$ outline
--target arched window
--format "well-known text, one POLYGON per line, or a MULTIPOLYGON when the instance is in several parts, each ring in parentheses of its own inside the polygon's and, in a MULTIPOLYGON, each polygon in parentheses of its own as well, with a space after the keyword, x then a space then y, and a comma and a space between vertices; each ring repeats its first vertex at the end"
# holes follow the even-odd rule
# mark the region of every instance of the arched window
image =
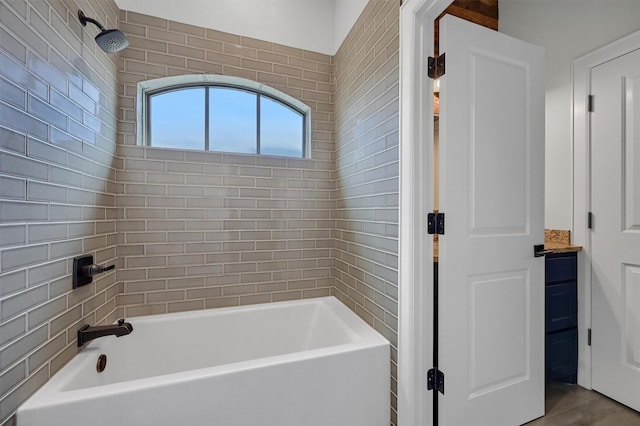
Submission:
POLYGON ((140 128, 139 143, 146 146, 197 150, 303 158, 310 157, 310 107, 283 92, 247 79, 216 75, 185 75, 145 81, 138 84, 138 105, 140 128))

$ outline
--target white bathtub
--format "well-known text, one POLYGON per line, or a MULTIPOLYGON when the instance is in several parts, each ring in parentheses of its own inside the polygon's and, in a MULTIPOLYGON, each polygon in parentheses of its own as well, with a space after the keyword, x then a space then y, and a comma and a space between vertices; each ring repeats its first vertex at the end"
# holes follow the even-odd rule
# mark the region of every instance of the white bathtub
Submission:
POLYGON ((104 426, 154 426, 167 425, 198 426, 389 426, 390 343, 333 297, 133 318, 127 318, 135 330, 128 336, 99 338, 89 344, 34 395, 18 409, 17 426, 66 426, 81 425, 104 426), (107 367, 101 374, 96 371, 97 358, 102 354, 107 355, 107 367))

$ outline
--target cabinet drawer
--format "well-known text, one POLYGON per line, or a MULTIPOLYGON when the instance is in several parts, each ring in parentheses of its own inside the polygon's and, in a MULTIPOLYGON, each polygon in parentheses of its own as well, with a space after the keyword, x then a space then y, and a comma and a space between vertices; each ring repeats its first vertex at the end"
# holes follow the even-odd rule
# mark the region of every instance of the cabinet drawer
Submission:
POLYGON ((577 335, 577 329, 573 329, 546 335, 546 377, 547 381, 556 380, 561 380, 575 383, 575 379, 577 375, 577 362, 578 358, 577 335))
POLYGON ((565 283, 546 286, 546 332, 548 333, 577 326, 577 286, 575 281, 565 283))
POLYGON ((577 278, 577 257, 576 253, 567 253, 565 254, 554 254, 546 256, 545 273, 545 281, 547 284, 567 281, 575 281, 577 278))

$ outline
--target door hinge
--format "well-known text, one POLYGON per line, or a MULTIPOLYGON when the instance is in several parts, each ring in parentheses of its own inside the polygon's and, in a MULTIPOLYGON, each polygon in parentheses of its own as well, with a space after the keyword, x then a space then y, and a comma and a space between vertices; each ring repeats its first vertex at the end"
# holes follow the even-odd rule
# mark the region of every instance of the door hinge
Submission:
POLYGON ((445 74, 445 52, 436 58, 432 57, 428 57, 428 77, 434 79, 440 78, 441 76, 445 74))
POLYGON ((592 338, 592 330, 589 328, 587 331, 587 342, 588 346, 591 346, 592 338))
POLYGON ((594 96, 592 95, 588 95, 588 112, 594 112, 594 96))
POLYGON ((436 368, 431 368, 433 369, 428 370, 427 376, 428 380, 427 385, 427 389, 430 390, 436 389, 440 393, 444 394, 445 378, 444 373, 436 368))
POLYGON ((441 235, 445 233, 445 218, 444 213, 439 212, 437 213, 433 212, 428 214, 427 228, 428 234, 439 234, 441 235))
POLYGON ((588 212, 587 217, 587 227, 588 229, 592 229, 593 227, 593 214, 592 212, 588 212))

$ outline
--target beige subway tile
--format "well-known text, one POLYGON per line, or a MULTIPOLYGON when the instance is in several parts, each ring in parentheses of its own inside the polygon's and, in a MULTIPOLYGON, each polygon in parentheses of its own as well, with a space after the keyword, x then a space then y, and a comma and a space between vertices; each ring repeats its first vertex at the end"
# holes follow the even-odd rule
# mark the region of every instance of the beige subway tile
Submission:
POLYGON ((271 302, 271 295, 267 294, 262 295, 261 295, 240 296, 240 299, 239 304, 242 305, 246 305, 263 303, 267 303, 271 302))
POLYGON ((167 209, 167 219, 204 219, 204 210, 200 209, 167 209))
POLYGON ((146 243, 158 243, 167 241, 167 234, 163 232, 127 232, 125 235, 125 244, 146 243))
MULTIPOLYGON (((150 40, 145 37, 141 37, 130 35, 127 36, 131 47, 137 49, 149 52, 159 52, 166 53, 168 50, 168 43, 160 41, 150 40)), ((119 82, 121 83, 129 81, 121 78, 122 74, 119 78, 119 82)))
MULTIPOLYGON (((223 269, 222 265, 215 265, 211 264, 209 265, 198 264, 194 265, 187 265, 187 276, 201 276, 199 275, 207 276, 221 274, 223 273, 223 269)), ((198 263, 203 263, 202 261, 198 263)))
POLYGON ((180 44, 186 44, 186 35, 183 33, 175 31, 173 28, 169 28, 173 31, 168 31, 151 27, 147 31, 147 37, 150 39, 170 42, 180 44))
POLYGON ((128 269, 120 269, 116 271, 116 276, 119 282, 120 281, 137 280, 141 280, 147 278, 147 270, 142 268, 138 269, 126 268, 128 269))
POLYGON ((144 303, 145 293, 140 293, 136 294, 118 295, 117 298, 117 302, 118 306, 137 305, 144 303))
POLYGON ((275 261, 273 262, 259 262, 258 265, 258 271, 279 271, 286 270, 288 266, 287 262, 285 261, 275 261))
POLYGON ((253 70, 249 70, 245 68, 235 67, 228 65, 224 65, 222 68, 222 72, 227 75, 230 75, 251 80, 257 80, 257 71, 253 70))
POLYGON ((168 267, 164 268, 150 268, 147 273, 150 279, 159 278, 179 277, 183 277, 186 275, 186 271, 184 267, 168 267))
POLYGON ((168 280, 168 289, 184 289, 202 287, 204 286, 204 281, 205 281, 203 277, 193 277, 187 278, 184 277, 180 278, 174 278, 168 280))
POLYGON ((172 208, 170 207, 178 208, 185 207, 186 202, 185 198, 175 197, 154 197, 150 196, 146 198, 146 203, 148 207, 157 207, 172 208))
POLYGON ((302 299, 302 292, 300 291, 289 291, 285 292, 276 292, 272 294, 272 299, 274 302, 292 300, 297 300, 302 299))
POLYGON ((300 49, 274 43, 274 52, 281 53, 285 55, 290 56, 301 58, 302 56, 302 49, 300 49))
MULTIPOLYGON (((186 58, 181 56, 169 55, 162 53, 149 52, 146 54, 146 58, 133 58, 131 59, 145 60, 149 63, 154 64, 158 64, 175 67, 185 68, 186 62, 186 58)), ((123 51, 129 50, 128 48, 123 51)))
POLYGON ((191 185, 209 185, 218 186, 222 185, 222 176, 200 175, 193 175, 185 174, 186 184, 191 185))
POLYGON ((200 300, 188 300, 190 301, 178 302, 171 302, 167 304, 167 310, 169 313, 176 312, 183 312, 188 311, 199 310, 204 309, 205 305, 204 301, 200 300))
POLYGON ((235 273, 242 273, 255 272, 257 268, 255 263, 241 263, 237 264, 224 264, 224 273, 234 274, 235 273))
POLYGON ((160 221, 156 220, 149 220, 146 224, 148 231, 162 231, 160 230, 168 231, 179 231, 185 229, 185 220, 164 220, 160 221))
POLYGON ((167 172, 186 173, 196 173, 203 174, 205 169, 203 164, 186 163, 176 162, 167 162, 167 172))
POLYGON ((177 244, 149 244, 145 246, 146 254, 150 255, 154 255, 167 254, 167 255, 184 253, 185 249, 184 244, 177 244))
POLYGON ((125 64, 125 71, 129 73, 134 73, 143 74, 147 76, 166 76, 166 70, 163 65, 157 65, 146 62, 140 62, 132 60, 128 60, 125 64))
POLYGON ((287 289, 286 282, 282 281, 280 282, 258 283, 257 286, 257 292, 260 293, 270 293, 275 292, 284 291, 287 289))
POLYGON ((191 289, 187 289, 187 299, 203 299, 207 298, 220 297, 222 294, 222 288, 218 287, 205 287, 207 288, 191 289))
POLYGON ((221 297, 219 298, 213 298, 205 300, 205 305, 207 309, 212 308, 228 307, 235 306, 239 305, 239 297, 221 297))
MULTIPOLYGON (((165 172, 165 162, 161 161, 146 160, 136 159, 131 159, 127 158, 125 161, 125 169, 128 171, 158 171, 165 172)), ((172 171, 171 169, 167 171, 172 171)))
POLYGON ((273 43, 266 41, 256 39, 249 37, 242 37, 241 42, 242 46, 249 47, 266 51, 273 51, 273 43))
POLYGON ((163 314, 167 312, 165 303, 158 304, 149 304, 137 306, 125 306, 125 316, 130 317, 140 316, 153 315, 163 314))
POLYGON ((237 213, 225 215, 221 214, 220 217, 216 217, 216 213, 231 213, 226 211, 216 210, 206 210, 205 217, 208 219, 203 221, 193 220, 188 221, 187 226, 187 230, 222 230, 222 222, 215 219, 223 219, 229 217, 238 217, 237 213))
POLYGON ((256 181, 255 177, 245 177, 227 176, 223 176, 223 184, 226 186, 236 186, 251 187, 255 187, 256 181))
POLYGON ((303 290, 303 298, 305 299, 310 298, 323 297, 330 296, 331 294, 331 290, 332 286, 328 287, 315 289, 309 289, 303 290))
MULTIPOLYGON (((237 66, 241 66, 247 69, 265 72, 273 72, 274 65, 270 62, 259 61, 245 58, 242 58, 241 65, 234 65, 237 66)), ((233 65, 235 64, 230 64, 233 65)))
MULTIPOLYGON (((223 71, 223 66, 220 64, 206 62, 203 60, 190 59, 188 57, 187 62, 187 69, 191 71, 208 73, 215 74, 221 74, 223 71)), ((203 52, 203 59, 204 59, 204 50, 203 52)))
POLYGON ((166 219, 166 209, 126 208, 125 209, 125 217, 128 219, 166 219))
POLYGON ((143 255, 145 250, 145 246, 143 245, 124 245, 120 244, 117 248, 117 252, 118 256, 137 255, 143 255))
POLYGON ((331 56, 329 55, 323 54, 316 52, 307 50, 303 50, 303 57, 306 59, 312 60, 313 61, 328 64, 332 63, 331 62, 331 56))
POLYGON ((204 38, 192 36, 187 36, 187 45, 192 47, 199 48, 207 50, 217 51, 219 52, 223 50, 223 42, 219 41, 216 41, 204 38))
MULTIPOLYGON (((142 37, 146 36, 146 26, 143 24, 141 25, 130 22, 123 22, 121 21, 118 26, 118 29, 126 34, 137 35, 142 37)), ((125 49, 128 50, 130 49, 125 49)))
POLYGON ((143 26, 147 26, 159 28, 167 28, 169 22, 165 19, 158 18, 151 16, 130 11, 126 11, 126 22, 132 23, 143 26))
POLYGON ((141 184, 129 184, 129 183, 125 185, 127 195, 166 195, 167 188, 163 185, 141 184))
MULTIPOLYGON (((286 249, 286 241, 278 241, 271 240, 267 241, 257 241, 256 244, 256 249, 259 250, 266 250, 270 251, 275 250, 282 250, 286 249)), ((272 256, 273 258, 273 253, 272 256)))
POLYGON ((205 254, 197 254, 195 255, 180 255, 170 256, 168 259, 168 265, 173 266, 179 265, 177 266, 188 265, 194 265, 203 264, 205 259, 205 254))
POLYGON ((195 242, 204 241, 204 232, 168 232, 167 237, 167 242, 195 242))
POLYGON ((256 284, 244 284, 242 285, 232 285, 224 286, 222 289, 224 296, 230 296, 248 294, 252 294, 256 293, 256 284))
POLYGON ((241 36, 211 29, 206 29, 206 38, 214 40, 219 40, 219 41, 231 43, 239 45, 241 44, 241 36))
POLYGON ((288 76, 291 77, 302 77, 303 73, 301 68, 292 66, 288 66, 277 64, 273 64, 273 71, 275 74, 288 76))
POLYGON ((185 292, 182 290, 176 290, 174 291, 152 292, 146 293, 146 302, 149 303, 168 302, 177 301, 181 301, 185 299, 185 292))
POLYGON ((238 284, 240 281, 239 275, 229 274, 224 275, 207 277, 206 280, 206 286, 222 286, 230 284, 238 284))
POLYGON ((167 185, 167 195, 171 196, 175 196, 180 195, 188 197, 203 197, 203 187, 199 186, 194 186, 182 185, 178 186, 174 185, 167 185))
POLYGON ((233 66, 238 67, 242 66, 242 58, 238 56, 234 56, 230 54, 226 54, 212 51, 206 51, 206 60, 212 62, 216 64, 225 65, 229 65, 233 66))
POLYGON ((132 281, 125 283, 125 293, 129 294, 132 293, 138 293, 150 291, 154 291, 165 290, 167 286, 166 280, 147 280, 143 281, 132 281))
POLYGON ((233 253, 226 252, 222 253, 211 254, 207 255, 207 263, 212 264, 228 263, 239 262, 240 260, 240 253, 233 253))
MULTIPOLYGON (((203 208, 210 209, 219 208, 223 207, 223 198, 211 198, 187 197, 186 200, 186 207, 191 208, 203 208)), ((207 218, 208 216, 206 213, 205 215, 207 218)))

